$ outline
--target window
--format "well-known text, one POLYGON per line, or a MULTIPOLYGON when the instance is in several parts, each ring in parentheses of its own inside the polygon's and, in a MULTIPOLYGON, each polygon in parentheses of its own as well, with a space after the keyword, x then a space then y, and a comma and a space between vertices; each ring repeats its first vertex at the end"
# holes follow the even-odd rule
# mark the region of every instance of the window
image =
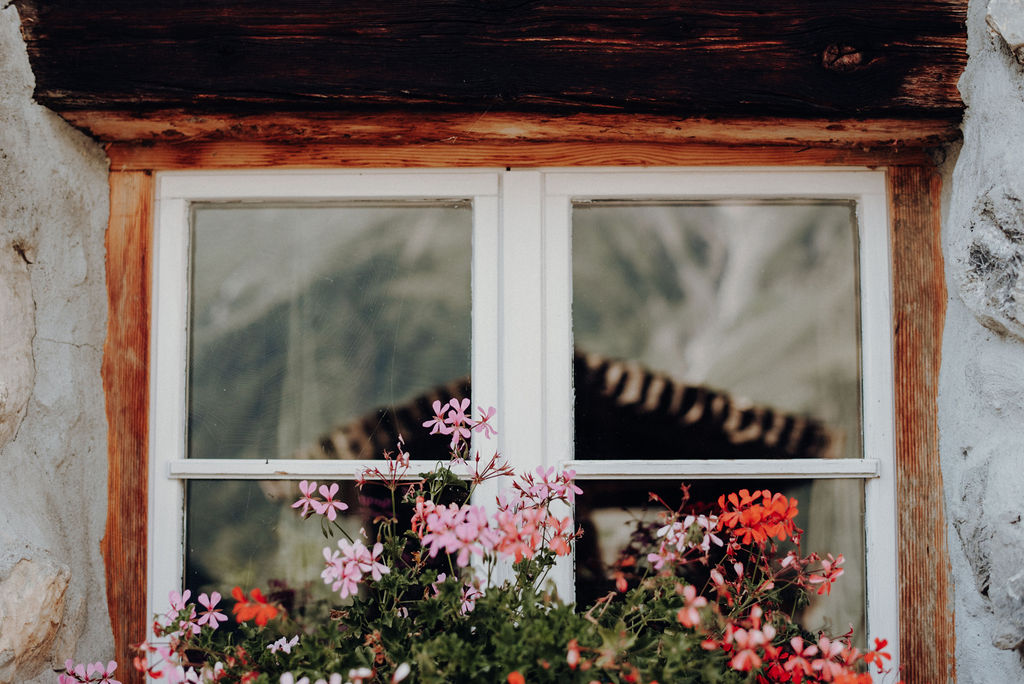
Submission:
MULTIPOLYGON (((867 636, 894 637, 898 631, 889 232, 885 172, 862 169, 601 169, 321 172, 166 172, 157 177, 153 310, 149 613, 160 607, 169 590, 181 586, 188 556, 186 500, 194 511, 212 496, 204 481, 241 481, 250 493, 302 478, 351 480, 364 461, 290 458, 337 421, 414 395, 471 371, 473 405, 498 406, 500 434, 493 445, 523 471, 545 464, 572 468, 598 492, 615 482, 620 491, 679 481, 702 481, 710 488, 773 480, 834 493, 856 506, 833 529, 856 529, 863 542, 867 636), (748 300, 752 290, 776 302, 758 303, 760 314, 738 309, 731 320, 754 326, 741 332, 751 341, 796 325, 782 319, 788 294, 821 308, 799 318, 809 325, 828 313, 815 335, 824 359, 809 366, 834 368, 840 392, 811 370, 793 399, 745 384, 758 370, 737 374, 742 380, 680 368, 673 355, 636 355, 639 347, 679 352, 684 333, 658 329, 655 342, 603 339, 609 331, 643 325, 620 315, 648 304, 640 316, 686 322, 683 292, 661 296, 646 286, 642 273, 683 267, 682 278, 701 279, 679 257, 720 248, 684 226, 703 225, 705 236, 749 226, 753 216, 771 216, 753 233, 738 233, 730 240, 745 247, 749 266, 729 280, 730 300, 712 300, 711 307, 748 300), (752 394, 753 408, 732 414, 747 427, 759 420, 767 433, 776 418, 805 416, 823 395, 843 395, 819 422, 840 425, 833 449, 776 451, 765 456, 680 449, 678 453, 603 453, 590 459, 582 437, 581 380, 588 353, 607 360, 628 357, 636 363, 616 373, 647 377, 644 397, 667 397, 650 389, 653 382, 717 386, 717 407, 752 394), (349 349, 429 349, 419 367, 394 350, 384 361, 387 388, 368 370, 367 389, 322 402, 308 395, 310 373, 330 375, 324 385, 339 386, 351 372, 304 329, 320 326, 344 348, 345 325, 369 326, 349 349), (347 281, 376 292, 423 293, 449 285, 453 295, 442 300, 417 299, 419 314, 433 306, 452 325, 395 332, 395 325, 375 328, 359 302, 338 302, 347 281), (412 278, 415 269, 392 258, 412 244, 428 262, 433 244, 454 268, 412 278), (779 276, 793 271, 786 240, 823 255, 810 283, 779 276), (239 412, 249 423, 218 423, 219 407, 239 399, 235 388, 243 382, 253 385, 247 395, 265 402, 239 412), (224 361, 261 348, 273 349, 278 365, 268 370, 240 363, 224 369, 224 361), (814 295, 835 267, 835 298, 846 298, 846 314, 836 313, 814 295), (663 239, 656 255, 640 250, 637 259, 660 259, 644 271, 625 252, 643 240, 663 239), (606 276, 620 297, 608 311, 587 270, 606 276), (355 311, 345 320, 323 320, 330 303, 355 311), (764 270, 772 257, 773 282, 740 276, 764 270), (272 320, 273 330, 251 327, 256 317, 272 320), (844 329, 842 344, 819 332, 844 329), (783 236, 754 244, 781 226, 783 236), (574 379, 574 337, 580 357, 574 379), (203 356, 219 345, 222 355, 203 356)), ((573 595, 576 574, 567 562, 556 579, 562 595, 573 595)), ((694 289, 725 277, 712 271, 694 289)), ((722 326, 723 335, 739 336, 738 325, 722 326)), ((692 261, 712 268, 706 255, 692 261)))

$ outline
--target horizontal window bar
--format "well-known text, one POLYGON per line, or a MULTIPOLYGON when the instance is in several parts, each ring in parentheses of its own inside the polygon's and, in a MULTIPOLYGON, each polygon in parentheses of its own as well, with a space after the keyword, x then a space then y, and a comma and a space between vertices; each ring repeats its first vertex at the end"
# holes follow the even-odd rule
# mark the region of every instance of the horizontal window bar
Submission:
POLYGON ((875 478, 879 476, 879 462, 875 459, 742 459, 738 460, 663 460, 653 461, 631 460, 590 460, 564 461, 559 464, 560 469, 575 469, 577 478, 609 480, 616 479, 678 479, 682 480, 736 478, 784 479, 861 478, 875 478))
MULTIPOLYGON (((879 462, 874 459, 745 459, 741 460, 585 460, 560 462, 559 469, 574 469, 579 479, 717 479, 726 477, 772 479, 874 478, 879 477, 879 462)), ((356 479, 364 469, 382 468, 386 462, 378 459, 364 460, 264 460, 238 459, 180 459, 170 463, 168 475, 174 479, 289 479, 312 478, 356 479)), ((403 479, 410 481, 419 480, 419 473, 431 470, 436 464, 432 461, 412 461, 410 469, 403 479)), ((455 466, 454 471, 469 477, 469 468, 455 466)))
MULTIPOLYGON (((292 479, 357 479, 365 469, 379 468, 384 472, 386 462, 380 459, 364 460, 297 460, 283 459, 279 460, 229 459, 179 459, 169 463, 168 476, 173 479, 283 480, 292 479)), ((432 470, 437 462, 426 460, 413 460, 407 473, 401 479, 405 481, 415 481, 420 479, 420 473, 432 470)), ((465 467, 452 467, 454 473, 469 477, 470 470, 465 467)))

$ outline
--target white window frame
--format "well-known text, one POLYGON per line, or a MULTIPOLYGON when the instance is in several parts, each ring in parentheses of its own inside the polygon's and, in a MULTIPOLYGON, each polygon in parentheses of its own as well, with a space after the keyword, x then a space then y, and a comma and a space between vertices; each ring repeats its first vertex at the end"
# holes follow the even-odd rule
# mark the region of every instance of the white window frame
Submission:
MULTIPOLYGON (((184 485, 188 479, 352 479, 368 461, 185 459, 186 387, 189 294, 188 262, 192 202, 334 202, 352 200, 470 200, 473 208, 472 288, 472 376, 474 405, 499 407, 499 435, 493 445, 521 471, 549 465, 572 469, 587 479, 642 479, 777 478, 843 478, 864 480, 868 638, 887 638, 895 651, 899 640, 892 343, 891 255, 885 172, 862 168, 749 168, 627 168, 325 171, 174 171, 158 173, 154 243, 150 466, 147 612, 163 609, 168 591, 182 587, 184 556, 184 485), (859 239, 863 452, 871 458, 758 460, 573 460, 571 211, 573 202, 604 199, 689 200, 718 198, 850 200, 856 202, 859 239)), ((561 562, 554 575, 561 595, 574 596, 572 562, 561 562)), ((496 483, 482 492, 481 501, 493 500, 496 483)))

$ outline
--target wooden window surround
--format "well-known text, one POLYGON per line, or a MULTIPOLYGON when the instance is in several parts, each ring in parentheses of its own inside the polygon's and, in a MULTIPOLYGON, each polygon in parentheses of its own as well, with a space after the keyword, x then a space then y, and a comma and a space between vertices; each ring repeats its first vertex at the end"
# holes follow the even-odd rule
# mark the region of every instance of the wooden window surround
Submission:
MULTIPOLYGON (((553 119, 519 114, 334 116, 176 117, 173 124, 187 142, 154 142, 156 126, 114 113, 78 112, 76 124, 109 141, 110 219, 106 237, 109 313, 103 372, 109 430, 109 508, 104 543, 108 602, 118 662, 129 664, 133 654, 130 646, 145 639, 151 616, 145 614, 147 546, 152 238, 154 171, 177 169, 511 167, 570 166, 867 166, 886 169, 890 209, 895 383, 897 524, 899 543, 900 648, 906 683, 947 682, 954 678, 954 630, 937 439, 936 400, 946 294, 940 245, 940 180, 927 148, 950 138, 949 122, 784 120, 680 121, 666 118, 619 115, 582 115, 553 119)), ((136 674, 125 671, 124 682, 141 681, 136 674)))

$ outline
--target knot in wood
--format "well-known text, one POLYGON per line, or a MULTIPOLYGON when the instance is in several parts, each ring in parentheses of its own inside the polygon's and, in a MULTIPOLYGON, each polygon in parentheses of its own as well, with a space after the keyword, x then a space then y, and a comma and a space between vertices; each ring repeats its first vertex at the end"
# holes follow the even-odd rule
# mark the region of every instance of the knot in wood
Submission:
POLYGON ((858 49, 852 46, 834 43, 827 46, 822 54, 822 66, 827 70, 841 73, 853 71, 864 65, 865 61, 864 54, 858 49))

